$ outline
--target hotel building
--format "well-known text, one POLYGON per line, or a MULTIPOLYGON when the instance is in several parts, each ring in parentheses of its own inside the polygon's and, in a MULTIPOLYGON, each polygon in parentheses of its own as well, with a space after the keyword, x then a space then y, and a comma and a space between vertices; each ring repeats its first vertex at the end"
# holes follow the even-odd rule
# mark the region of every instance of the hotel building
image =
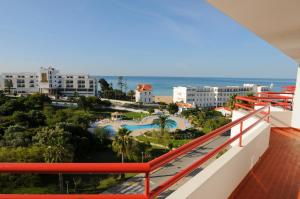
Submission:
POLYGON ((71 74, 62 73, 58 70, 52 67, 46 67, 48 68, 41 67, 39 73, 22 73, 24 72, 16 73, 2 73, 0 76, 0 90, 4 90, 10 87, 12 93, 21 94, 42 93, 50 95, 68 96, 72 96, 77 93, 78 95, 87 96, 92 96, 96 95, 96 79, 86 74, 71 74), (10 82, 11 86, 6 85, 10 82))
POLYGON ((149 103, 153 103, 153 102, 152 85, 148 84, 141 84, 137 85, 135 92, 135 96, 136 102, 149 103))
POLYGON ((179 86, 173 88, 173 103, 181 102, 189 104, 200 107, 216 107, 225 105, 228 101, 232 95, 246 95, 249 93, 255 94, 261 92, 269 91, 271 89, 266 86, 260 86, 253 84, 245 84, 242 86, 237 86, 215 87, 206 86, 202 87, 185 87, 179 86))

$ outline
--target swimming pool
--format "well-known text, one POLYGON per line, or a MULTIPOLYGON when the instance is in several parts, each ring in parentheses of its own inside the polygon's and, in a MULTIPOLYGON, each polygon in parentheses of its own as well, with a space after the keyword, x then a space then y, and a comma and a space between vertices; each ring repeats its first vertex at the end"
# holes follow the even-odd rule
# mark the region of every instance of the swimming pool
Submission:
MULTIPOLYGON (((138 125, 128 125, 126 124, 121 126, 123 128, 125 128, 131 131, 138 130, 151 129, 155 129, 160 128, 160 125, 156 124, 152 124, 138 125)), ((176 121, 172 120, 167 120, 166 123, 167 123, 166 126, 168 128, 177 128, 177 124, 176 121)))
POLYGON ((116 131, 114 129, 111 125, 106 125, 108 126, 103 127, 107 133, 108 133, 110 137, 112 137, 116 135, 116 131))

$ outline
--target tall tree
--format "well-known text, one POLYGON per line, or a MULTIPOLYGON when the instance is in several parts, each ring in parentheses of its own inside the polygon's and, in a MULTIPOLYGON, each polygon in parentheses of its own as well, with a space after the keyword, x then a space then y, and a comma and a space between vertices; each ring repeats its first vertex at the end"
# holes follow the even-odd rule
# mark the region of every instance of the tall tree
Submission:
POLYGON ((133 139, 130 135, 131 131, 128 130, 124 128, 122 128, 118 130, 117 135, 114 139, 112 143, 112 147, 115 152, 120 156, 121 156, 122 164, 124 161, 126 157, 127 160, 130 156, 130 149, 132 145, 133 141, 133 139))
POLYGON ((103 78, 102 78, 97 82, 99 82, 102 92, 106 91, 107 90, 111 90, 112 88, 112 86, 103 78))
POLYGON ((11 79, 5 79, 4 86, 5 86, 5 90, 8 90, 8 93, 11 94, 11 88, 13 87, 13 83, 11 79))
MULTIPOLYGON (((40 131, 37 134, 34 138, 37 142, 39 145, 44 146, 45 150, 44 157, 45 161, 49 163, 62 162, 71 162, 73 159, 73 151, 71 143, 70 145, 70 140, 71 134, 63 129, 57 126, 54 128, 44 128, 40 131)), ((62 173, 59 173, 59 179, 60 191, 62 194, 63 190, 63 177, 62 173)))
POLYGON ((179 110, 178 106, 174 103, 170 103, 167 107, 168 110, 170 114, 174 114, 178 112, 179 110))
POLYGON ((119 76, 118 78, 118 82, 117 83, 119 87, 119 88, 123 93, 124 81, 124 77, 123 76, 119 76))
POLYGON ((153 120, 153 124, 159 125, 161 134, 162 137, 163 135, 165 130, 168 126, 168 118, 170 118, 166 115, 160 115, 158 118, 158 119, 153 120))
POLYGON ((235 94, 231 95, 227 103, 227 105, 232 111, 235 107, 236 99, 235 99, 237 95, 238 94, 235 94))
POLYGON ((80 96, 78 100, 77 101, 78 107, 83 109, 84 111, 88 111, 87 110, 90 106, 90 104, 86 97, 84 96, 80 96))

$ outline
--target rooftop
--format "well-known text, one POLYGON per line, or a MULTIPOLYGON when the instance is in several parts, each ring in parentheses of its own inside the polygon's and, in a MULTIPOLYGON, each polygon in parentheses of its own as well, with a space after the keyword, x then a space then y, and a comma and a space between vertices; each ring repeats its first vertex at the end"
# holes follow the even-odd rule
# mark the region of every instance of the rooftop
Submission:
POLYGON ((140 92, 145 91, 152 91, 152 85, 148 84, 138 84, 136 90, 140 92))

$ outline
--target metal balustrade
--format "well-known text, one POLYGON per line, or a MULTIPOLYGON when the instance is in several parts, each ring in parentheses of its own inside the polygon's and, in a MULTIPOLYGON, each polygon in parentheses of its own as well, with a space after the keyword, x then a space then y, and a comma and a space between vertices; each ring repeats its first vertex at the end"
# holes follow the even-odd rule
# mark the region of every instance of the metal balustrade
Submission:
POLYGON ((242 146, 242 135, 246 133, 256 125, 263 120, 269 121, 268 120, 270 113, 270 106, 268 105, 253 111, 247 115, 239 119, 225 125, 215 130, 184 145, 161 156, 146 163, 0 163, 0 173, 45 173, 49 174, 58 173, 74 173, 78 174, 87 173, 91 174, 106 173, 145 173, 144 194, 0 194, 0 198, 11 199, 51 199, 55 198, 78 199, 105 199, 120 198, 135 199, 139 198, 144 199, 154 198, 169 188, 181 179, 199 167, 205 162, 223 150, 226 146, 239 139, 240 146, 242 146), (237 135, 231 138, 203 156, 186 168, 182 170, 152 190, 150 190, 150 176, 153 171, 171 162, 182 155, 193 150, 212 139, 213 139, 221 135, 237 125, 240 125, 240 133, 237 135), (259 115, 259 119, 247 128, 243 129, 243 123, 250 118, 259 115))

